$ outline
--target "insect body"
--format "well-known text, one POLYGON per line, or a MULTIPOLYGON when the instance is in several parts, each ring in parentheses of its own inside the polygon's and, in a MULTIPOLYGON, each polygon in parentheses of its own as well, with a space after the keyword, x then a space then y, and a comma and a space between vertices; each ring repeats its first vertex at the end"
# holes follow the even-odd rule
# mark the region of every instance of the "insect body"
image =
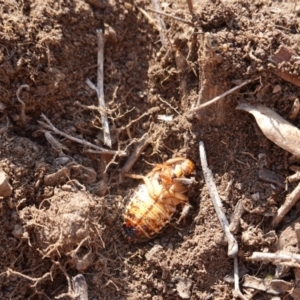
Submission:
POLYGON ((194 164, 191 160, 182 158, 173 158, 162 164, 155 165, 154 169, 145 176, 137 175, 128 175, 126 176, 138 179, 142 179, 144 183, 138 186, 126 207, 123 217, 124 219, 124 232, 129 239, 142 241, 154 237, 171 219, 176 210, 176 206, 181 203, 185 203, 188 199, 185 193, 191 181, 185 177, 191 174, 195 168, 194 164))

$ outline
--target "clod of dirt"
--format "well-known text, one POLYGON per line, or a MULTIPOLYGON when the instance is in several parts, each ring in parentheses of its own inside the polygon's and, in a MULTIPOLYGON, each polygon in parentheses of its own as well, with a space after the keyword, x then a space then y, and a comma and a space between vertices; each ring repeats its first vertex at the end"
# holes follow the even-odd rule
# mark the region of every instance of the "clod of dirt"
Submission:
POLYGON ((145 255, 145 257, 148 262, 157 263, 161 262, 161 260, 163 257, 163 247, 160 245, 154 245, 145 255))
POLYGON ((73 264, 79 272, 83 272, 92 264, 93 260, 93 256, 90 250, 89 252, 81 257, 80 257, 75 253, 77 252, 73 252, 72 255, 73 264))
MULTIPOLYGON (((283 45, 281 45, 274 55, 270 56, 269 60, 276 66, 272 71, 283 79, 296 85, 296 86, 300 86, 300 80, 298 75, 296 71, 298 68, 297 64, 298 65, 295 61, 294 57, 297 57, 297 54, 291 49, 283 45), (288 66, 289 70, 290 71, 288 71, 284 68, 288 66)), ((274 94, 274 89, 273 92, 274 94)))
POLYGON ((6 173, 2 171, 0 171, 0 197, 7 197, 11 196, 12 192, 12 188, 8 181, 8 179, 6 173))
POLYGON ((23 227, 19 224, 16 224, 13 231, 12 232, 12 233, 16 238, 21 239, 23 237, 24 231, 23 227))
POLYGON ((242 226, 244 230, 242 234, 242 240, 244 244, 249 246, 260 245, 264 245, 269 246, 275 244, 277 241, 277 236, 275 232, 276 231, 270 231, 266 233, 263 232, 262 229, 251 226, 247 228, 245 228, 245 224, 246 223, 242 222, 242 226))
POLYGON ((102 180, 97 182, 96 182, 90 185, 89 191, 93 194, 94 194, 100 197, 104 196, 108 191, 108 187, 104 180, 102 180))
POLYGON ((180 279, 178 283, 176 285, 176 289, 178 293, 179 296, 183 299, 189 299, 191 296, 191 292, 190 290, 192 285, 192 281, 190 279, 186 279, 180 279))
POLYGON ((45 185, 50 186, 54 186, 56 185, 65 183, 70 177, 70 171, 68 167, 64 167, 62 168, 53 174, 48 174, 50 175, 45 176, 44 181, 45 185))
POLYGON ((53 186, 67 182, 70 179, 76 179, 83 184, 87 184, 94 183, 96 180, 97 174, 95 170, 81 165, 73 162, 71 162, 65 166, 60 169, 56 172, 52 174, 47 175, 44 179, 44 183, 47 185, 53 186))
POLYGON ((102 207, 98 205, 94 198, 88 192, 82 192, 72 193, 59 191, 57 194, 43 202, 41 206, 50 205, 46 208, 26 207, 20 213, 20 217, 24 222, 23 228, 29 236, 29 243, 35 248, 45 257, 51 257, 64 254, 72 256, 76 261, 75 267, 79 263, 81 270, 86 268, 86 262, 91 260, 86 259, 84 268, 79 261, 81 259, 75 259, 77 254, 81 246, 88 244, 90 240, 96 240, 101 230, 100 225, 97 225, 101 215, 102 207))

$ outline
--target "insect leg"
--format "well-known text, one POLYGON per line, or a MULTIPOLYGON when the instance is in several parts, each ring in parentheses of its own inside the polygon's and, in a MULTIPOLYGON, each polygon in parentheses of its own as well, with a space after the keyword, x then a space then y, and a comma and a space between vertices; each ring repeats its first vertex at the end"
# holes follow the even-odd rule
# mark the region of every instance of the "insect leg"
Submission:
POLYGON ((181 193, 177 192, 172 193, 168 191, 166 191, 162 193, 161 194, 159 198, 159 199, 165 203, 176 205, 180 203, 185 202, 188 200, 188 197, 185 195, 181 193))
POLYGON ((129 178, 138 179, 143 179, 144 177, 145 176, 135 174, 125 173, 124 176, 129 178))
POLYGON ((176 158, 172 158, 166 161, 164 164, 169 165, 171 165, 177 163, 181 161, 184 161, 185 159, 186 158, 178 157, 176 158))
POLYGON ((185 203, 185 204, 182 210, 179 218, 177 222, 175 223, 179 224, 183 218, 184 218, 188 215, 189 211, 192 206, 188 203, 185 203))

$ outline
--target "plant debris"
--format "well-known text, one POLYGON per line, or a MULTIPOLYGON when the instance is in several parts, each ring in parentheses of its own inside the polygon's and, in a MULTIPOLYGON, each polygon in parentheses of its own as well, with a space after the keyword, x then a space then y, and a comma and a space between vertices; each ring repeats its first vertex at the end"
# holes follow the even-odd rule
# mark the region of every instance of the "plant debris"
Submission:
POLYGON ((298 154, 299 102, 300 55, 299 8, 295 1, 189 1, 104 1, 86 0, 3 1, 0 6, 0 199, 0 299, 87 299, 151 299, 155 300, 188 299, 264 299, 274 297, 299 299, 299 224, 295 221, 299 216, 299 203, 293 193, 300 180, 299 160, 289 154, 298 154), (139 183, 123 174, 147 174, 156 166, 175 156, 192 160, 196 165, 193 185, 185 192, 191 207, 179 207, 160 234, 148 242, 132 243, 122 234, 122 215, 129 200, 139 183), (198 146, 201 140, 205 146, 208 167, 211 171, 224 216, 233 222, 226 229, 234 231, 238 250, 234 258, 228 257, 228 243, 215 211, 202 172, 198 146), (273 136, 270 141, 250 114, 234 109, 240 103, 245 103, 266 119, 273 136), (103 33, 105 49, 98 47, 97 31, 103 33), (267 260, 250 260, 254 253, 269 255, 267 260), (75 286, 75 278, 81 279, 83 288, 78 291, 75 286), (267 107, 270 113, 262 114, 259 106, 267 107), (246 287, 247 279, 251 277, 252 287, 246 287), (97 104, 105 98, 105 107, 97 104), (292 129, 287 136, 284 128, 292 129), (225 280, 229 273, 232 281, 225 280))

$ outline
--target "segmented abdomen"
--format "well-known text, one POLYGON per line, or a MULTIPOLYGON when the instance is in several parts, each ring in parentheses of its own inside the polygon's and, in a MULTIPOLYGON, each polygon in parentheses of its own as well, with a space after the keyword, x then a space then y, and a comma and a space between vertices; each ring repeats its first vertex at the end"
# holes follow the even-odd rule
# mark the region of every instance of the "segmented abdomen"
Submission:
POLYGON ((124 212, 124 230, 129 239, 138 240, 146 240, 151 238, 161 231, 162 228, 169 222, 173 215, 176 210, 176 205, 168 204, 161 200, 156 200, 150 197, 147 188, 145 184, 141 184, 134 193, 124 212))

